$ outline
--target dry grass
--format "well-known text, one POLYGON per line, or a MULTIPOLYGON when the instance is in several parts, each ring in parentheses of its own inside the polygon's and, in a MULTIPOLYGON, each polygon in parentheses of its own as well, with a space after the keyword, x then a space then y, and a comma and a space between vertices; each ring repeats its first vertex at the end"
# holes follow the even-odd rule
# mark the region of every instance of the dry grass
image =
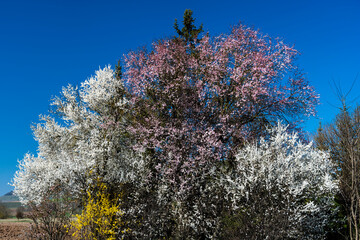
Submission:
POLYGON ((30 224, 31 220, 29 219, 23 219, 18 221, 17 219, 3 219, 1 220, 0 221, 0 239, 3 240, 20 240, 24 239, 24 235, 26 230, 30 227, 30 224))

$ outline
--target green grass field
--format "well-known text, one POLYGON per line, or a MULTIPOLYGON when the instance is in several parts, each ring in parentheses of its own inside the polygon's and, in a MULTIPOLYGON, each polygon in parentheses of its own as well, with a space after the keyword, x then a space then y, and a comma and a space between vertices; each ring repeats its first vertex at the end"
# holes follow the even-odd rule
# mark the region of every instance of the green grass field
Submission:
POLYGON ((5 207, 9 209, 16 208, 20 207, 21 205, 21 203, 19 202, 2 202, 2 203, 5 207))

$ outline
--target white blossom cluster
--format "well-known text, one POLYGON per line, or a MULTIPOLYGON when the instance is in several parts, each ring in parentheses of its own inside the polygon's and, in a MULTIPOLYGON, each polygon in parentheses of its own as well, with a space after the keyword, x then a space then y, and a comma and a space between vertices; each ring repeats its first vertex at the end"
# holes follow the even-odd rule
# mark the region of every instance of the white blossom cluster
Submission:
MULTIPOLYGON (((263 138, 257 143, 248 144, 237 153, 235 163, 236 167, 232 174, 223 175, 222 182, 228 193, 227 197, 232 203, 232 209, 237 210, 256 225, 256 217, 263 216, 262 221, 274 221, 261 224, 263 229, 266 225, 279 227, 274 234, 276 236, 283 236, 283 239, 289 238, 314 239, 323 239, 325 233, 324 228, 330 219, 331 210, 335 211, 333 197, 338 190, 337 183, 331 175, 332 164, 327 153, 314 148, 312 143, 305 143, 301 141, 296 133, 288 133, 286 126, 279 123, 276 127, 269 129, 269 135, 268 139, 263 138), (278 226, 284 223, 284 228, 278 226)), ((274 239, 269 235, 270 229, 262 235, 263 239, 274 239)), ((248 237, 246 232, 242 236, 248 237)))
POLYGON ((56 184, 60 184, 64 190, 69 191, 76 197, 81 195, 86 188, 90 172, 94 171, 106 181, 115 184, 135 179, 142 167, 142 158, 127 146, 128 140, 124 135, 126 121, 124 112, 116 112, 120 109, 125 110, 121 106, 126 105, 127 101, 122 93, 123 85, 115 78, 113 70, 109 66, 96 72, 95 76, 84 82, 79 90, 71 86, 62 89, 62 97, 55 98, 52 103, 55 109, 55 116, 41 116, 42 122, 33 127, 34 134, 38 144, 38 151, 37 156, 27 154, 24 159, 19 162, 19 169, 16 173, 13 182, 15 193, 25 205, 28 201, 39 203, 48 190, 56 184))

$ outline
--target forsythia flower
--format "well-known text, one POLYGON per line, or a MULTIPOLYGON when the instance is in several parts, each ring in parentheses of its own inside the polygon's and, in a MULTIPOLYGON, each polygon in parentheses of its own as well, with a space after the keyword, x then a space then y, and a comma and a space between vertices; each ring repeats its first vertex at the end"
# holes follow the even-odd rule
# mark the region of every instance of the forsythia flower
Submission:
MULTIPOLYGON (((126 224, 121 223, 121 217, 123 214, 120 208, 119 200, 121 199, 121 195, 115 195, 114 197, 110 197, 110 195, 107 191, 106 185, 98 178, 95 186, 97 190, 95 193, 90 190, 87 191, 87 199, 85 199, 85 204, 81 214, 77 214, 71 224, 71 227, 76 230, 72 235, 78 239, 92 239, 96 240, 100 239, 115 240, 117 235, 117 230, 126 224)), ((125 233, 131 230, 128 228, 124 228, 126 229, 121 230, 121 233, 125 233)))

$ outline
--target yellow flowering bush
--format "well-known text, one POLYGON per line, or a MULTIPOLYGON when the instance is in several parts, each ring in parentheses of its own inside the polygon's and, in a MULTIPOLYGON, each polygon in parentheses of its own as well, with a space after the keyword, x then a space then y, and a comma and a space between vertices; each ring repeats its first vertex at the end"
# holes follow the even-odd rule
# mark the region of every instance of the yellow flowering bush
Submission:
POLYGON ((81 214, 75 215, 75 219, 71 222, 71 227, 74 231, 73 236, 78 239, 97 240, 105 239, 108 240, 115 240, 118 234, 118 230, 122 228, 121 233, 125 233, 131 230, 124 227, 125 224, 120 220, 123 213, 120 208, 120 202, 122 195, 120 194, 111 194, 106 185, 100 178, 97 178, 94 188, 87 191, 87 197, 85 200, 85 204, 81 214))

